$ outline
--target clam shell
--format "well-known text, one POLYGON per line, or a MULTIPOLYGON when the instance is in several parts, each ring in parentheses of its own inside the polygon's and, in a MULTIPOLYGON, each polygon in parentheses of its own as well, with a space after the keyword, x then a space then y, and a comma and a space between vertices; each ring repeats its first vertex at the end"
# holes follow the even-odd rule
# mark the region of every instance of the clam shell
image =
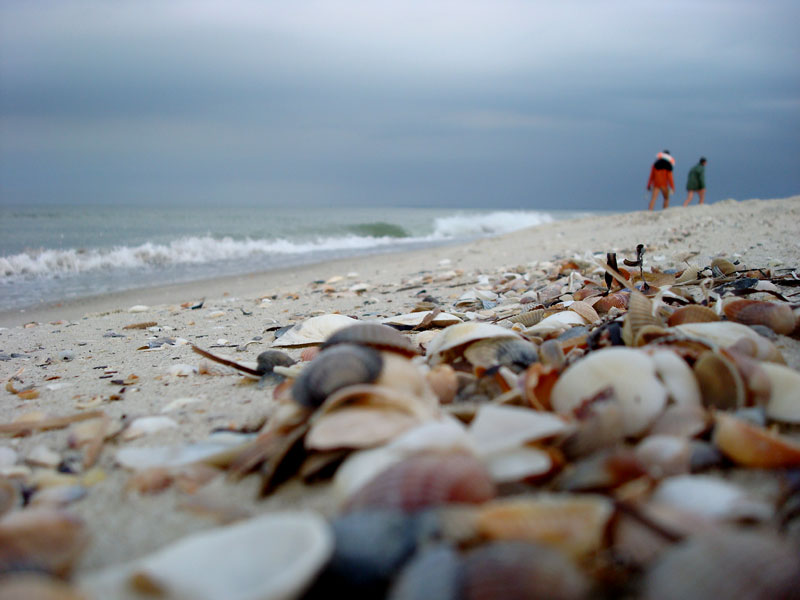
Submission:
POLYGON ((457 394, 459 385, 457 376, 455 371, 450 365, 444 364, 439 364, 432 368, 426 376, 427 381, 429 385, 438 399, 440 404, 449 404, 453 402, 457 394))
POLYGON ((709 351, 703 354, 694 365, 694 371, 702 396, 703 405, 708 408, 729 409, 735 409, 744 406, 746 398, 746 390, 744 382, 734 363, 726 357, 719 353, 709 351))
POLYGON ((669 476, 687 473, 690 471, 692 449, 688 439, 676 436, 662 435, 649 435, 637 445, 635 452, 639 461, 653 478, 658 479, 669 476))
POLYGON ((358 320, 339 314, 327 314, 310 318, 296 325, 274 340, 272 344, 273 347, 283 347, 302 346, 321 343, 341 328, 354 324, 358 320))
POLYGON ((305 367, 292 386, 292 397, 301 405, 313 408, 319 406, 330 395, 338 390, 351 385, 375 382, 384 366, 380 353, 368 347, 349 344, 339 344, 323 352, 305 367))
POLYGON ((500 499, 489 502, 478 509, 476 524, 479 533, 490 540, 522 541, 554 547, 574 558, 585 557, 601 548, 606 527, 613 513, 611 500, 598 495, 556 494, 543 493, 535 495, 500 499))
MULTIPOLYGON (((413 328, 418 327, 423 324, 427 318, 430 318, 432 311, 428 310, 424 311, 414 312, 383 318, 380 322, 386 325, 404 328, 413 328)), ((447 327, 451 325, 457 324, 463 321, 460 317, 446 312, 438 312, 430 321, 429 326, 436 327, 447 327)))
POLYGON ((454 549, 447 545, 439 545, 427 549, 416 556, 405 566, 393 583, 387 598, 391 600, 456 600, 462 597, 461 590, 462 561, 454 549))
POLYGON ((625 437, 623 426, 623 411, 621 405, 615 397, 595 401, 580 410, 576 431, 565 440, 561 447, 568 457, 576 457, 585 455, 599 449, 611 447, 623 441, 625 437))
POLYGON ((627 292, 618 291, 607 295, 593 304, 593 308, 600 314, 608 313, 613 308, 623 310, 627 309, 630 294, 627 292))
POLYGON ((432 366, 444 361, 459 348, 480 340, 491 338, 504 338, 515 339, 520 337, 515 332, 497 325, 479 322, 468 322, 450 326, 440 332, 430 342, 427 349, 427 360, 432 366))
POLYGON ((738 530, 720 530, 697 535, 667 551, 647 574, 644 583, 644 596, 650 600, 705 600, 709 598, 740 598, 767 599, 790 598, 796 595, 799 581, 800 563, 796 549, 770 533, 738 530))
POLYGON ((552 413, 535 411, 530 409, 511 406, 483 405, 479 409, 468 430, 478 454, 486 455, 520 446, 526 443, 569 434, 575 428, 563 418, 552 413))
POLYGON ((769 468, 796 467, 800 466, 800 445, 789 439, 764 428, 720 412, 715 415, 716 423, 713 434, 713 442, 725 455, 738 464, 748 467, 759 468, 769 468))
POLYGON ((535 478, 549 473, 554 467, 553 458, 548 452, 534 447, 521 446, 495 452, 484 456, 483 460, 487 467, 493 481, 499 484, 523 481, 530 478, 535 478))
POLYGON ((464 357, 475 367, 486 369, 499 366, 506 366, 519 372, 538 360, 538 354, 536 346, 529 341, 519 338, 489 338, 470 344, 464 351, 464 357))
POLYGON ((753 357, 762 360, 781 363, 785 362, 775 345, 768 339, 760 335, 751 328, 741 324, 728 321, 717 321, 719 322, 691 323, 679 325, 673 328, 684 334, 709 341, 723 347, 727 347, 735 344, 743 338, 753 341, 755 345, 753 357))
POLYGON ((680 475, 663 479, 653 492, 652 500, 688 512, 712 519, 732 521, 741 519, 756 520, 768 520, 774 515, 774 509, 770 504, 752 497, 743 489, 718 477, 707 475, 680 475))
POLYGON ((560 552, 543 545, 518 542, 495 542, 476 548, 468 553, 463 560, 463 578, 462 583, 463 597, 473 600, 516 599, 541 600, 580 600, 586 598, 590 587, 587 577, 566 557, 560 552))
POLYGON ((545 336, 562 332, 567 330, 576 325, 583 325, 587 324, 587 320, 582 316, 576 312, 568 310, 562 310, 562 311, 549 315, 535 325, 524 330, 527 336, 545 336))
POLYGON ((668 391, 669 398, 678 405, 700 406, 702 398, 700 388, 692 370, 685 361, 674 352, 664 349, 656 349, 649 352, 654 362, 657 374, 668 391))
POLYGON ((589 303, 582 301, 573 301, 568 307, 568 309, 577 313, 588 323, 594 323, 600 320, 600 317, 595 309, 589 303))
POLYGON ((769 418, 782 422, 795 424, 800 423, 800 373, 784 366, 765 362, 760 365, 765 372, 770 384, 770 392, 769 399, 766 409, 766 413, 769 418))
POLYGON ((348 510, 368 508, 396 509, 407 511, 415 511, 423 508, 453 503, 480 504, 494 497, 496 492, 490 475, 483 463, 469 453, 452 451, 448 452, 438 452, 428 451, 411 456, 379 473, 351 496, 347 503, 348 510))
POLYGON ((563 415, 572 415, 585 401, 610 388, 620 403, 623 411, 623 430, 626 435, 638 435, 652 424, 665 407, 667 399, 667 390, 656 375, 655 363, 645 352, 628 348, 607 348, 593 352, 567 368, 553 387, 550 400, 554 410, 563 415))
POLYGON ((724 258, 719 257, 715 258, 711 261, 711 266, 712 270, 716 269, 724 275, 728 275, 736 271, 737 269, 736 265, 729 260, 724 258))
POLYGON ((513 323, 518 323, 525 327, 530 327, 536 325, 544 319, 546 315, 546 311, 543 309, 534 309, 529 311, 523 312, 517 315, 510 317, 509 321, 513 323))
POLYGON ((388 409, 383 406, 347 406, 322 416, 310 429, 305 439, 306 449, 322 451, 343 448, 366 448, 384 443, 419 424, 420 420, 407 413, 388 409))
POLYGON ((298 597, 327 562, 333 550, 333 537, 326 520, 315 512, 277 512, 188 536, 144 558, 90 575, 80 583, 97 598, 123 597, 122 592, 127 586, 172 598, 192 598, 198 600, 215 600, 221 598, 232 600, 281 600, 298 597))
POLYGON ((696 304, 691 304, 677 309, 669 316, 667 322, 670 327, 686 323, 709 322, 719 321, 720 319, 716 312, 708 307, 696 304))
POLYGON ((795 327, 795 317, 791 307, 788 303, 781 304, 773 302, 743 299, 737 299, 726 302, 723 309, 725 314, 730 320, 749 325, 765 325, 777 333, 787 335, 791 334, 795 327))
POLYGON ((413 356, 418 354, 417 350, 412 346, 408 338, 393 328, 379 323, 357 323, 338 330, 325 340, 321 348, 326 349, 336 345, 346 343, 367 346, 377 349, 395 352, 408 356, 413 356))

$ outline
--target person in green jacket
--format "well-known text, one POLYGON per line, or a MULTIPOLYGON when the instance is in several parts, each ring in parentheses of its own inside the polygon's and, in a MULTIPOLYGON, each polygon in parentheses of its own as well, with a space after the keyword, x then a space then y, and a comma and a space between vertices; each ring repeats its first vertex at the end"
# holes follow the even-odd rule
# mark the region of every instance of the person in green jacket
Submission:
POLYGON ((694 166, 689 172, 686 186, 688 193, 687 197, 683 205, 685 207, 689 205, 693 197, 694 192, 697 191, 700 205, 704 204, 705 188, 705 171, 704 171, 707 160, 705 157, 701 157, 697 165, 694 166))

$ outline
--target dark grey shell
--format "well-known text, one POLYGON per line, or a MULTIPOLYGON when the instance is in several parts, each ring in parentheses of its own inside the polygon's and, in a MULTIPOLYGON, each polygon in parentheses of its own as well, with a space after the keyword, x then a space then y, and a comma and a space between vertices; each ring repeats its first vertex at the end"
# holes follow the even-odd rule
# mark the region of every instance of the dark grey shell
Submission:
POLYGON ((494 367, 505 366, 517 372, 520 372, 539 360, 536 344, 520 338, 488 338, 469 345, 464 352, 465 358, 474 366, 489 369, 494 367))
POLYGON ((276 350, 266 350, 258 355, 257 360, 257 371, 262 375, 272 374, 275 366, 290 366, 297 362, 284 352, 276 350))
POLYGON ((395 329, 386 325, 378 323, 359 323, 343 328, 332 334, 320 347, 324 349, 340 344, 354 344, 362 346, 368 346, 373 348, 395 352, 408 356, 413 356, 419 353, 411 344, 408 338, 395 329))
POLYGON ((329 395, 346 386, 374 382, 380 374, 383 366, 383 360, 378 351, 369 347, 350 344, 339 344, 321 352, 302 372, 292 386, 292 395, 295 401, 304 406, 315 408, 321 405, 329 395))

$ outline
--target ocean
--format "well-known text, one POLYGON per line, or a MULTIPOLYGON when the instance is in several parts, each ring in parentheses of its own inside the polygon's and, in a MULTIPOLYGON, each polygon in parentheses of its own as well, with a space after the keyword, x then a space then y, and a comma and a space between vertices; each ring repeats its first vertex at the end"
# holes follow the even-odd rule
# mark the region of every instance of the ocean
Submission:
POLYGON ((496 210, 376 207, 259 207, 230 205, 222 207, 44 206, 0 207, 0 311, 32 307, 117 291, 252 273, 358 255, 381 253, 469 241, 553 221, 593 214, 574 211, 496 210))

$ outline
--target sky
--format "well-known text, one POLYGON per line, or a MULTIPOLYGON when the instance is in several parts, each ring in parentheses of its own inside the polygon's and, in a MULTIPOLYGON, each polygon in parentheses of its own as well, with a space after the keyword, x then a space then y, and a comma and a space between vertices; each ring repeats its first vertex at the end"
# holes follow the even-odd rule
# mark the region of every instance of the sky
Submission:
POLYGON ((687 171, 706 155, 707 200, 787 197, 800 193, 800 4, 797 0, 641 1, 432 0, 152 1, 0 0, 0 207, 23 204, 140 204, 369 205, 549 209, 632 210, 646 208, 645 184, 657 151, 669 148, 675 157, 678 198, 684 198, 687 171))

